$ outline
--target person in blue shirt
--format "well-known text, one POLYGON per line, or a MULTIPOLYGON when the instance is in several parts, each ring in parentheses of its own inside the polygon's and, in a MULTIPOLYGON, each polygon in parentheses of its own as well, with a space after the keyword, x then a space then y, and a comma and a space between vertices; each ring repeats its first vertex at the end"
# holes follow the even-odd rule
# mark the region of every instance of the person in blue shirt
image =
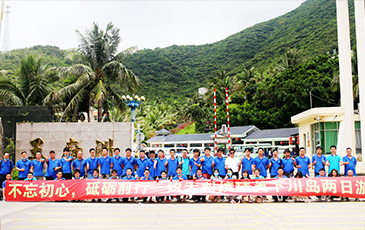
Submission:
POLYGON ((161 175, 162 170, 163 171, 167 171, 166 168, 167 159, 164 157, 164 153, 163 150, 159 150, 158 153, 158 157, 155 161, 154 166, 156 176, 157 175, 161 175))
POLYGON ((264 177, 265 179, 267 176, 267 170, 269 166, 269 162, 268 158, 264 156, 264 152, 263 148, 260 147, 258 150, 258 154, 260 154, 255 158, 253 160, 253 169, 254 169, 258 168, 260 172, 260 175, 264 177))
POLYGON ((171 177, 172 175, 172 177, 176 176, 176 170, 179 165, 179 161, 175 156, 175 151, 176 150, 172 149, 170 151, 170 157, 165 164, 165 166, 166 166, 168 170, 167 172, 169 177, 171 177))
POLYGON ((226 175, 225 162, 226 158, 224 157, 223 156, 224 150, 223 148, 219 148, 217 151, 217 157, 215 157, 212 163, 213 168, 218 170, 221 174, 218 176, 223 177, 226 175))
MULTIPOLYGON (((126 170, 126 176, 123 177, 122 180, 135 180, 138 178, 135 178, 132 174, 132 170, 133 169, 129 168, 127 169, 126 170)), ((123 203, 128 202, 129 198, 127 197, 123 198, 122 197, 122 201, 125 202, 123 203)), ((134 200, 134 198, 131 198, 131 200, 134 200)))
POLYGON ((202 165, 202 169, 203 175, 205 178, 210 179, 211 176, 213 172, 213 162, 214 158, 211 156, 211 152, 210 148, 206 147, 204 150, 205 155, 202 157, 200 159, 202 165))
POLYGON ((26 180, 25 178, 24 181, 32 181, 37 180, 33 175, 33 173, 32 172, 28 172, 26 180))
POLYGON ((278 170, 280 166, 281 168, 282 163, 280 158, 278 156, 278 149, 275 148, 272 152, 273 157, 270 160, 269 166, 270 170, 270 176, 271 178, 275 178, 278 174, 278 170))
POLYGON ((99 170, 98 169, 94 169, 93 171, 93 175, 92 179, 101 179, 99 176, 99 170))
MULTIPOLYGON (((197 169, 196 174, 197 175, 193 175, 193 180, 205 180, 208 179, 204 177, 202 173, 202 170, 201 169, 197 169)), ((201 202, 205 203, 206 201, 206 196, 198 195, 194 195, 193 197, 192 195, 192 200, 196 202, 201 202)), ((215 199, 216 196, 212 197, 213 196, 209 196, 211 200, 215 199)))
POLYGON ((148 168, 150 171, 151 178, 152 176, 155 180, 158 176, 157 174, 156 176, 154 165, 155 160, 156 156, 155 151, 151 150, 148 155, 149 155, 149 160, 148 158, 149 163, 148 164, 148 168))
POLYGON ((77 158, 73 161, 72 166, 74 172, 77 168, 80 172, 81 177, 85 177, 86 170, 87 166, 87 162, 84 158, 83 160, 83 155, 82 151, 78 151, 77 156, 77 158))
MULTIPOLYGON (((118 170, 116 169, 112 169, 111 176, 107 179, 112 180, 119 180, 118 174, 118 170)), ((110 202, 114 199, 109 198, 105 201, 108 202, 110 202)), ((120 202, 119 198, 115 198, 116 202, 120 202)))
POLYGON ((80 179, 84 179, 82 176, 81 178, 81 174, 79 169, 75 169, 74 171, 74 175, 73 179, 79 180, 80 179))
POLYGON ((56 175, 58 176, 53 180, 58 181, 67 180, 63 177, 63 173, 62 170, 59 170, 56 175))
POLYGON ((38 180, 43 180, 44 176, 44 172, 43 172, 45 160, 41 158, 41 152, 36 152, 36 159, 33 160, 32 163, 30 171, 33 172, 33 176, 38 180))
POLYGON ((334 169, 336 169, 340 174, 340 166, 344 165, 343 164, 340 156, 338 155, 337 154, 337 149, 335 145, 333 145, 330 147, 331 153, 331 155, 327 157, 326 165, 328 166, 328 172, 330 172, 334 169))
POLYGON ((74 157, 70 156, 70 151, 67 147, 63 149, 63 157, 60 159, 62 167, 63 177, 66 179, 72 179, 72 164, 73 158, 74 157))
POLYGON ((0 188, 0 200, 6 200, 5 194, 6 194, 5 190, 6 184, 7 181, 11 181, 12 180, 12 176, 11 173, 7 173, 5 177, 6 180, 3 181, 1 185, 2 185, 2 188, 0 188))
POLYGON ((291 178, 294 176, 293 173, 294 172, 295 160, 292 156, 291 158, 291 153, 289 149, 285 149, 284 151, 285 157, 281 160, 282 164, 281 167, 283 168, 284 174, 286 177, 291 178))
POLYGON ((322 167, 319 171, 318 175, 314 176, 317 177, 327 177, 326 174, 324 167, 323 169, 322 167))
POLYGON ((12 162, 9 158, 9 153, 5 152, 3 155, 3 160, 0 161, 0 186, 2 186, 3 181, 7 180, 6 179, 6 176, 9 172, 12 176, 13 173, 13 169, 14 167, 13 160, 12 162))
POLYGON ((182 167, 182 173, 189 178, 190 175, 189 170, 189 166, 190 160, 188 156, 187 155, 188 152, 187 149, 183 149, 182 152, 182 156, 180 160, 179 161, 179 166, 182 167))
POLYGON ((145 169, 144 171, 144 175, 139 179, 141 180, 155 180, 150 176, 150 172, 149 169, 145 169))
POLYGON ((176 170, 177 175, 172 178, 172 180, 187 180, 188 178, 186 176, 182 174, 182 168, 180 167, 179 166, 176 170))
POLYGON ((123 172, 122 166, 123 164, 123 157, 120 156, 120 150, 119 148, 115 148, 114 153, 114 157, 112 158, 113 168, 111 169, 116 169, 117 171, 118 178, 119 177, 121 177, 123 172))
POLYGON ((213 174, 211 177, 211 179, 216 180, 224 178, 225 177, 221 177, 220 174, 219 169, 214 169, 213 174))
POLYGON ((310 157, 305 156, 305 148, 303 147, 302 146, 299 150, 299 156, 295 158, 296 166, 297 169, 305 176, 309 177, 309 168, 311 168, 311 162, 309 158, 310 157))
POLYGON ((49 159, 47 156, 46 158, 47 166, 48 164, 47 169, 45 174, 46 180, 53 180, 56 178, 56 174, 58 170, 62 168, 62 167, 61 163, 59 159, 56 159, 56 156, 55 151, 51 150, 49 154, 50 155, 49 159))
MULTIPOLYGON (((164 202, 162 201, 169 202, 170 200, 170 196, 158 196, 160 197, 156 197, 156 201, 159 202, 164 202)), ((163 180, 169 180, 168 176, 167 178, 167 173, 166 171, 162 171, 161 173, 161 177, 157 179, 160 181, 163 180)))
POLYGON ((251 148, 245 148, 245 152, 246 156, 241 159, 240 164, 242 171, 241 169, 241 174, 242 176, 243 171, 247 170, 250 176, 251 174, 252 176, 252 168, 253 162, 253 158, 251 158, 251 150, 252 152, 251 148))
POLYGON ((345 176, 347 176, 348 169, 353 171, 353 175, 356 176, 356 168, 357 162, 356 158, 352 156, 352 150, 349 146, 346 150, 347 155, 343 157, 342 161, 344 166, 345 172, 345 176))
POLYGON ((128 148, 125 150, 126 156, 127 157, 123 158, 123 176, 126 176, 127 169, 131 169, 132 175, 132 176, 136 175, 134 173, 135 168, 137 165, 137 161, 132 155, 131 157, 132 151, 130 148, 128 148))
POLYGON ((89 151, 90 157, 86 159, 87 165, 87 177, 88 179, 92 179, 93 177, 93 171, 94 169, 98 169, 100 167, 99 160, 100 159, 95 156, 95 150, 94 148, 90 148, 89 151))
POLYGON ((27 152, 26 151, 22 151, 21 154, 22 159, 18 161, 17 161, 15 169, 19 172, 18 175, 18 180, 22 180, 26 179, 27 175, 30 170, 32 164, 30 160, 29 160, 27 156, 27 152))
MULTIPOLYGON (((284 175, 284 171, 282 167, 279 167, 277 171, 277 174, 279 174, 274 177, 280 179, 284 178, 288 178, 284 175)), ((285 202, 287 198, 286 196, 272 196, 274 200, 274 202, 279 202, 279 199, 282 199, 283 202, 285 202)))
POLYGON ((322 153, 323 150, 321 146, 317 146, 316 149, 317 154, 312 157, 312 166, 314 166, 314 168, 315 176, 319 175, 319 170, 321 169, 325 169, 326 162, 326 158, 322 153))
POLYGON ((100 177, 103 179, 107 179, 111 176, 110 175, 111 168, 113 168, 113 162, 112 158, 108 156, 108 150, 105 146, 102 150, 102 155, 99 159, 100 169, 100 177))
POLYGON ((199 156, 200 151, 198 149, 194 149, 193 151, 194 157, 190 159, 189 164, 189 168, 190 178, 192 178, 192 176, 196 174, 197 168, 198 170, 201 166, 201 162, 199 156))
POLYGON ((149 169, 150 163, 149 159, 145 156, 145 151, 143 150, 142 149, 139 153, 139 157, 136 161, 137 167, 137 175, 139 178, 143 177, 146 169, 149 169))

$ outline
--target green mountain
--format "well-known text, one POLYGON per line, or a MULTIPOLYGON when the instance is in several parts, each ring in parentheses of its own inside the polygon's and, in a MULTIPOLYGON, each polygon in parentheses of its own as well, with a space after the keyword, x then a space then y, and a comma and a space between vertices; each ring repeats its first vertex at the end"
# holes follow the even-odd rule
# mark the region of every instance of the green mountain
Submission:
MULTIPOLYGON (((208 80, 218 70, 224 70, 233 74, 240 72, 244 67, 249 68, 253 66, 260 69, 266 68, 278 62, 281 56, 287 49, 294 48, 302 50, 305 58, 310 58, 320 55, 337 48, 336 0, 308 0, 296 9, 286 14, 265 22, 257 24, 242 31, 232 35, 223 40, 211 44, 180 46, 175 45, 165 48, 160 48, 140 50, 137 54, 128 59, 126 63, 127 67, 131 69, 141 78, 144 85, 143 94, 149 96, 157 96, 179 99, 182 95, 187 97, 193 93, 200 87, 205 87, 208 80)), ((350 10, 352 31, 354 31, 353 2, 351 2, 350 10)))
MULTIPOLYGON (((180 100, 196 92, 198 88, 207 86, 207 82, 217 70, 224 70, 233 74, 240 72, 244 68, 249 68, 253 66, 259 69, 264 69, 279 62, 281 56, 287 49, 294 48, 300 49, 305 58, 309 59, 337 48, 336 1, 332 0, 308 0, 295 10, 266 22, 260 23, 212 44, 180 46, 175 45, 164 48, 147 49, 141 50, 126 60, 125 64, 141 79, 144 85, 142 91, 137 93, 150 97, 161 97, 165 99, 176 99, 180 100)), ((14 50, 10 53, 0 55, 0 69, 11 70, 6 74, 12 78, 12 74, 17 70, 20 59, 30 53, 36 53, 43 58, 45 63, 55 66, 66 66, 72 64, 66 58, 66 52, 54 46, 36 46, 29 48, 14 50)), ((354 34, 353 2, 351 2, 350 10, 352 34, 354 34)), ((55 83, 55 87, 61 87, 62 79, 55 83)), ((356 39, 352 39, 353 45, 356 39)))

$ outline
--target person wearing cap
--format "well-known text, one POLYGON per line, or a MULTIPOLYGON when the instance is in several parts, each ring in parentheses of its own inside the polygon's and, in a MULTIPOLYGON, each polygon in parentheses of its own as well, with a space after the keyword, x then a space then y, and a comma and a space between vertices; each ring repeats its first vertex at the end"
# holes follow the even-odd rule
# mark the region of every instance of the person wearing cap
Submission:
POLYGON ((260 175, 265 178, 267 177, 267 170, 269 166, 269 162, 268 158, 264 156, 264 151, 262 147, 258 148, 258 153, 259 155, 255 158, 253 160, 253 169, 254 169, 258 168, 259 170, 260 175))
POLYGON ((349 146, 346 150, 347 155, 342 158, 344 159, 342 159, 345 171, 345 176, 347 176, 349 170, 352 170, 354 176, 356 176, 356 168, 357 162, 356 158, 352 156, 352 150, 349 146))
POLYGON ((240 164, 242 169, 241 172, 241 176, 243 172, 243 171, 247 170, 248 174, 248 175, 252 175, 252 171, 253 159, 251 156, 251 150, 252 152, 251 148, 245 148, 245 152, 246 156, 241 159, 240 164))
POLYGON ((304 147, 301 147, 299 150, 299 156, 295 158, 296 166, 296 167, 305 177, 309 177, 309 168, 311 168, 311 162, 309 157, 305 156, 305 154, 306 152, 304 147))
POLYGON ((231 169, 233 174, 234 177, 235 175, 235 178, 239 178, 240 165, 240 161, 241 162, 239 158, 235 157, 235 151, 232 147, 229 151, 229 155, 226 159, 225 164, 225 168, 228 174, 228 169, 231 169))
POLYGON ((284 175, 289 178, 293 177, 294 167, 296 163, 295 162, 294 158, 291 157, 291 154, 289 149, 285 149, 284 151, 285 157, 282 159, 281 163, 282 163, 281 167, 282 167, 284 171, 284 175))
POLYGON ((226 174, 225 163, 226 158, 224 157, 223 156, 224 150, 223 148, 219 148, 217 151, 217 157, 215 157, 213 161, 212 166, 215 169, 213 170, 218 169, 219 171, 219 176, 223 178, 226 174))
POLYGON ((334 169, 336 169, 340 175, 340 166, 344 165, 343 164, 340 156, 338 155, 337 154, 337 150, 335 145, 333 145, 330 147, 331 153, 331 155, 327 157, 326 165, 329 166, 328 171, 329 172, 330 172, 334 169))
POLYGON ((321 146, 317 146, 316 149, 317 154, 312 157, 312 166, 314 166, 315 177, 316 176, 320 175, 319 174, 320 169, 324 169, 325 171, 326 158, 323 154, 322 156, 322 150, 323 150, 321 146))
POLYGON ((211 156, 211 152, 210 148, 206 147, 204 150, 205 155, 202 157, 200 159, 202 167, 203 176, 208 179, 210 179, 210 178, 213 173, 212 165, 213 163, 214 158, 211 156))
POLYGON ((69 155, 70 153, 69 147, 68 149, 67 147, 63 149, 63 156, 60 161, 62 166, 62 170, 63 176, 65 179, 72 179, 72 170, 71 166, 72 166, 73 157, 69 155))

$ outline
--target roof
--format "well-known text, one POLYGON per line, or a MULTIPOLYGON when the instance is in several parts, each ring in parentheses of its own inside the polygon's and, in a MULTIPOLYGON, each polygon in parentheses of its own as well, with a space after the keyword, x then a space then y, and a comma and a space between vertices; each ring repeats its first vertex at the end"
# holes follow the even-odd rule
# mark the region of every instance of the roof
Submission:
POLYGON ((299 129, 296 127, 292 128, 288 128, 274 129, 258 130, 250 134, 245 138, 243 139, 256 139, 275 138, 289 137, 292 135, 297 134, 299 133, 299 129))
POLYGON ((254 125, 249 125, 251 126, 240 126, 230 127, 230 133, 234 135, 237 134, 243 134, 250 130, 251 129, 255 127, 254 125))
POLYGON ((157 134, 171 134, 171 132, 165 129, 161 129, 161 130, 154 132, 157 134))
POLYGON ((177 135, 159 136, 155 136, 146 141, 148 142, 147 143, 166 142, 178 142, 197 141, 211 141, 211 133, 205 133, 201 134, 191 134, 177 135))

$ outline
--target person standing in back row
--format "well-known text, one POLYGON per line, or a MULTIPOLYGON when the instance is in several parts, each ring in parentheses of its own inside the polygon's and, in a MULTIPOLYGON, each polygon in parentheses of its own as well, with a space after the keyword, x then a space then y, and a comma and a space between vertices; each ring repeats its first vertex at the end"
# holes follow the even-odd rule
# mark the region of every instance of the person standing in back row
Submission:
POLYGON ((284 175, 288 178, 292 178, 294 176, 293 172, 294 172, 295 161, 294 158, 291 157, 291 154, 289 149, 285 149, 284 153, 285 155, 286 156, 282 159, 282 163, 281 167, 282 167, 284 172, 283 175, 284 175))
POLYGON ((30 170, 31 164, 32 164, 30 160, 28 159, 26 151, 22 151, 21 154, 22 159, 18 161, 17 161, 15 169, 19 172, 18 176, 18 180, 23 180, 27 178, 27 175, 30 170))
POLYGON ((62 167, 61 163, 59 159, 56 159, 56 156, 55 151, 51 150, 49 154, 50 156, 50 158, 46 157, 47 167, 47 169, 45 175, 46 180, 54 180, 57 176, 57 171, 61 169, 62 167))
POLYGON ((311 168, 311 162, 309 158, 310 157, 305 156, 305 154, 306 152, 304 147, 302 147, 299 149, 299 153, 300 155, 295 159, 296 165, 296 166, 301 173, 306 177, 309 177, 309 168, 311 168))
POLYGON ((205 155, 202 157, 200 159, 202 167, 203 177, 210 179, 211 175, 213 174, 212 165, 214 159, 211 155, 211 151, 210 148, 206 147, 204 150, 205 155))
POLYGON ((37 151, 39 152, 36 152, 36 160, 35 158, 32 162, 31 170, 29 171, 33 172, 33 176, 38 180, 43 180, 44 176, 44 172, 43 172, 45 160, 41 158, 41 152, 37 151))
POLYGON ((347 155, 343 157, 343 163, 345 170, 345 176, 349 175, 348 174, 348 171, 351 170, 353 171, 353 175, 356 176, 356 166, 357 162, 356 158, 352 156, 352 149, 349 147, 347 147, 346 151, 347 155))
POLYGON ((215 169, 213 170, 218 169, 219 171, 219 176, 223 178, 226 174, 225 163, 226 159, 227 158, 223 157, 224 150, 223 148, 219 148, 217 151, 217 157, 215 157, 213 161, 212 166, 215 169))
POLYGON ((9 159, 9 153, 5 152, 3 156, 3 160, 0 161, 0 185, 1 187, 3 183, 6 179, 6 175, 9 174, 13 175, 13 170, 14 166, 13 162, 9 159))
POLYGON ((123 157, 120 156, 120 150, 119 148, 115 148, 114 153, 114 157, 112 158, 113 168, 111 169, 115 169, 117 170, 117 174, 118 178, 121 178, 123 171, 122 167, 123 161, 123 157))
POLYGON ((272 152, 273 157, 270 160, 269 166, 270 170, 270 178, 276 178, 274 177, 278 176, 278 170, 281 166, 282 165, 282 161, 278 156, 278 149, 275 148, 272 152))
POLYGON ((333 145, 330 147, 331 153, 331 155, 327 157, 327 161, 326 164, 329 168, 328 167, 328 172, 330 172, 334 169, 336 169, 340 175, 340 166, 344 165, 343 164, 340 156, 338 155, 337 154, 337 150, 335 145, 333 145))
POLYGON ((225 163, 225 168, 228 174, 228 169, 231 169, 233 174, 237 180, 239 178, 240 164, 241 162, 239 158, 235 157, 235 151, 232 147, 229 151, 229 156, 226 158, 225 163))
POLYGON ((175 151, 176 150, 172 149, 170 151, 170 157, 165 164, 166 168, 167 166, 167 171, 168 177, 173 177, 177 175, 176 170, 178 166, 179 168, 179 162, 177 158, 175 156, 175 151))
POLYGON ((95 155, 95 150, 94 148, 90 148, 89 151, 90 157, 86 159, 87 165, 87 178, 89 179, 93 179, 93 173, 94 169, 98 169, 100 167, 99 162, 99 157, 98 159, 95 155))
POLYGON ((108 156, 108 150, 105 146, 102 150, 102 157, 99 158, 100 166, 100 177, 103 179, 109 179, 110 175, 110 172, 113 167, 113 160, 112 158, 108 156))
POLYGON ((264 151, 262 147, 258 148, 258 153, 259 155, 253 159, 253 170, 257 169, 258 167, 259 171, 259 175, 265 178, 267 177, 267 170, 269 166, 269 162, 268 158, 264 156, 264 151))
POLYGON ((322 150, 323 150, 321 146, 317 146, 316 148, 317 154, 312 157, 312 166, 314 166, 315 177, 319 175, 319 171, 320 169, 324 169, 325 171, 326 158, 323 154, 322 156, 322 150))
POLYGON ((72 170, 71 166, 72 166, 73 157, 68 154, 70 154, 69 150, 70 151, 67 147, 63 149, 63 156, 60 161, 61 161, 63 177, 64 178, 67 180, 73 179, 72 178, 72 170))

